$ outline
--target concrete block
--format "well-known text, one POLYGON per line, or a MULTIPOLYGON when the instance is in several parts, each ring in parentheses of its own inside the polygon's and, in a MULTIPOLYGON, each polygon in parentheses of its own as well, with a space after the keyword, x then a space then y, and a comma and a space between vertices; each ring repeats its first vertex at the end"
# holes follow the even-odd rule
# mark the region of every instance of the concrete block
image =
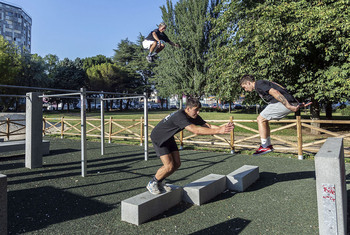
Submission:
POLYGON ((137 225, 139 225, 145 222, 167 210, 176 205, 182 201, 182 195, 183 191, 181 187, 173 185, 169 185, 173 191, 164 193, 158 195, 154 195, 149 192, 148 191, 127 199, 121 202, 121 220, 137 225))
POLYGON ((186 202, 198 205, 201 205, 210 200, 221 193, 226 190, 226 176, 222 175, 214 174, 209 174, 209 175, 185 185, 183 189, 184 190, 183 199, 186 202))
MULTIPOLYGON (((18 151, 25 150, 25 140, 17 140, 15 141, 9 141, 1 142, 0 140, 0 152, 5 152, 18 151)), ((41 147, 43 155, 48 155, 49 153, 50 145, 50 141, 48 140, 44 140, 42 141, 42 145, 41 147)))
POLYGON ((36 92, 26 93, 26 130, 25 161, 25 167, 30 169, 42 167, 42 157, 43 153, 42 148, 42 122, 43 118, 42 105, 42 98, 38 97, 43 94, 36 92))
POLYGON ((242 192, 244 191, 259 178, 259 166, 245 165, 227 175, 227 187, 228 189, 233 191, 242 192))
POLYGON ((2 174, 0 174, 0 234, 7 234, 7 176, 2 174))
POLYGON ((342 138, 328 138, 315 157, 316 186, 317 196, 319 227, 319 235, 328 234, 347 234, 347 202, 346 179, 343 140, 342 138))

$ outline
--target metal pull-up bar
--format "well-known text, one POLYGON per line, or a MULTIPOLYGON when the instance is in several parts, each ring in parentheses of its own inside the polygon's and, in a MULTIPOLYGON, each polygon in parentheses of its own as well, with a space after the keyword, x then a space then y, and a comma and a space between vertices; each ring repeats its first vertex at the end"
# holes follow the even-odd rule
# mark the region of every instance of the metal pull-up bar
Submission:
POLYGON ((81 168, 82 172, 81 173, 82 177, 85 177, 87 174, 87 153, 86 132, 86 101, 85 103, 86 97, 86 89, 81 87, 80 92, 68 93, 60 94, 44 95, 40 95, 37 97, 42 98, 58 97, 79 95, 80 96, 81 108, 81 168))
MULTIPOLYGON (((27 93, 26 96, 16 95, 16 97, 26 97, 28 102, 26 106, 26 146, 26 167, 30 168, 41 167, 42 163, 42 154, 33 154, 33 146, 32 139, 39 139, 35 142, 37 146, 42 142, 40 138, 42 138, 41 133, 40 124, 36 122, 33 127, 33 121, 42 120, 42 103, 41 98, 59 97, 67 97, 78 95, 80 96, 81 106, 81 159, 82 177, 87 176, 87 162, 86 123, 86 104, 87 94, 102 94, 101 101, 101 154, 104 155, 104 111, 103 102, 109 100, 144 98, 144 144, 144 148, 145 160, 148 161, 148 106, 146 92, 144 95, 134 94, 128 94, 111 92, 89 91, 82 87, 79 91, 75 90, 58 89, 50 88, 32 87, 24 86, 4 85, 0 84, 0 87, 21 89, 43 91, 57 91, 66 92, 68 93, 59 94, 43 95, 40 93, 33 94, 33 92, 27 93), (105 94, 112 95, 133 95, 129 97, 109 98, 103 98, 105 94), (32 162, 33 155, 37 155, 39 159, 38 162, 32 162), (29 159, 27 164, 27 158, 29 159)), ((0 96, 11 96, 4 94, 0 94, 0 96)))
POLYGON ((144 100, 144 151, 145 161, 149 160, 148 159, 148 103, 146 94, 138 96, 129 97, 109 98, 104 98, 103 99, 104 95, 102 92, 100 99, 101 113, 101 155, 104 155, 104 141, 105 137, 104 124, 104 101, 114 100, 127 99, 143 98, 144 100))

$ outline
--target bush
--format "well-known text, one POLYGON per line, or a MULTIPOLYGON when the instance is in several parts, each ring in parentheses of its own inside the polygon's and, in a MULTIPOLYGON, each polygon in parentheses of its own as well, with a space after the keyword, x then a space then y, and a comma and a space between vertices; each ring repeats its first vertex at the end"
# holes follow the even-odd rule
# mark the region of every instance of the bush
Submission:
POLYGON ((343 116, 350 116, 350 106, 346 106, 345 108, 341 109, 341 111, 340 111, 343 116))

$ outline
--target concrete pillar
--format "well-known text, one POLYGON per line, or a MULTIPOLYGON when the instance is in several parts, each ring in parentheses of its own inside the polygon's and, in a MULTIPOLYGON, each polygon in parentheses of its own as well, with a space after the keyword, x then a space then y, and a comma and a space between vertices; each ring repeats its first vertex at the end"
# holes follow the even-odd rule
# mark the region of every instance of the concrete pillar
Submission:
POLYGON ((2 174, 0 174, 0 234, 7 234, 7 176, 2 174))
POLYGON ((315 157, 316 184, 319 222, 319 234, 321 235, 325 234, 329 235, 334 234, 347 234, 347 198, 345 174, 344 151, 342 138, 328 138, 315 157))
POLYGON ((36 92, 26 93, 26 136, 25 159, 25 167, 32 169, 33 168, 37 168, 42 167, 42 122, 43 118, 42 105, 42 98, 38 97, 43 94, 36 92))

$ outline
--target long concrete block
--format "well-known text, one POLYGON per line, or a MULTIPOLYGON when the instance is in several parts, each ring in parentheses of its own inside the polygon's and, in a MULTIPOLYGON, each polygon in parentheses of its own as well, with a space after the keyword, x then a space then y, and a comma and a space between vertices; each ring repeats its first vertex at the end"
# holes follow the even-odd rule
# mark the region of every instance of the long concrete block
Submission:
MULTIPOLYGON (((1 142, 0 140, 0 152, 7 152, 16 151, 25 150, 25 140, 17 140, 15 141, 11 141, 1 142)), ((43 140, 42 143, 42 151, 43 155, 48 155, 49 153, 50 145, 50 141, 48 140, 43 140)))
POLYGON ((346 179, 343 140, 342 138, 328 138, 315 157, 316 186, 317 196, 319 227, 319 235, 328 234, 347 234, 347 202, 346 179))
POLYGON ((7 234, 7 176, 2 174, 0 174, 0 234, 7 234))
POLYGON ((209 175, 185 185, 183 189, 184 189, 183 200, 186 202, 198 205, 201 205, 210 200, 221 193, 226 190, 226 176, 222 175, 214 174, 209 174, 209 175))
POLYGON ((182 195, 183 191, 181 187, 173 185, 169 185, 173 191, 164 193, 158 195, 154 195, 149 192, 148 191, 127 199, 121 202, 121 220, 137 225, 139 225, 145 222, 167 210, 176 205, 182 201, 182 195))
POLYGON ((227 187, 228 189, 233 191, 242 192, 244 191, 259 178, 259 166, 245 165, 227 175, 227 187))

